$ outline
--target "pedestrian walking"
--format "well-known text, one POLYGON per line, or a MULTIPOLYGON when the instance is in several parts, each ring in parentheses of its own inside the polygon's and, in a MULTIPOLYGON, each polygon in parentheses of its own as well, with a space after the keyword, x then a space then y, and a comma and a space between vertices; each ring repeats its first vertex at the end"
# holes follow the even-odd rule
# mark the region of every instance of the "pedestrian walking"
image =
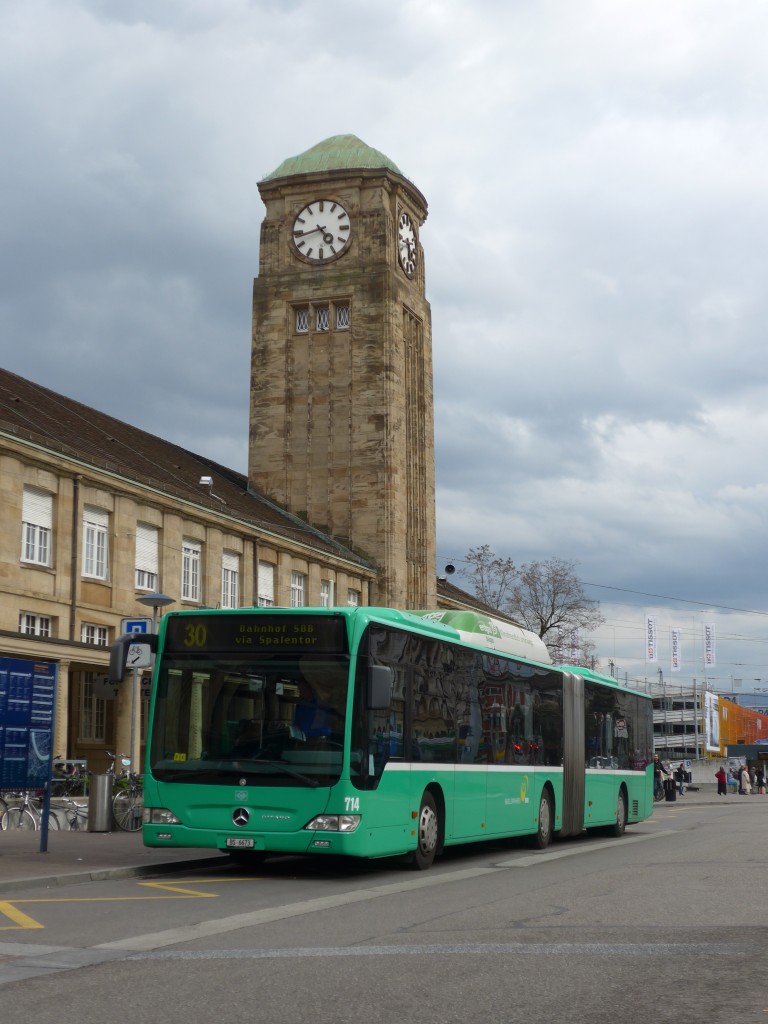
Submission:
POLYGON ((741 795, 750 795, 752 788, 750 780, 749 770, 746 764, 742 766, 740 773, 740 789, 739 791, 741 795))
POLYGON ((664 798, 664 781, 666 777, 663 766, 657 753, 655 753, 653 762, 654 780, 654 799, 658 801, 664 798))
POLYGON ((717 782, 717 795, 727 795, 727 775, 724 766, 721 765, 715 773, 715 775, 717 782))
POLYGON ((763 767, 759 766, 756 771, 756 785, 758 794, 765 794, 765 773, 763 767))

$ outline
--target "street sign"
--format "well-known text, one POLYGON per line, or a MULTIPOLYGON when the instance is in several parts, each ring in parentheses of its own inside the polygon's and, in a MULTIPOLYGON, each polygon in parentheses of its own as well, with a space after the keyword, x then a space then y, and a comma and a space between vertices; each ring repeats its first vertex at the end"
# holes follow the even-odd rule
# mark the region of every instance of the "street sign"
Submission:
POLYGON ((152 619, 146 616, 141 618, 127 619, 121 619, 121 630, 123 634, 130 633, 148 633, 152 619))
POLYGON ((129 644, 126 662, 126 667, 135 669, 151 667, 152 663, 152 654, 151 649, 148 643, 137 642, 129 644))

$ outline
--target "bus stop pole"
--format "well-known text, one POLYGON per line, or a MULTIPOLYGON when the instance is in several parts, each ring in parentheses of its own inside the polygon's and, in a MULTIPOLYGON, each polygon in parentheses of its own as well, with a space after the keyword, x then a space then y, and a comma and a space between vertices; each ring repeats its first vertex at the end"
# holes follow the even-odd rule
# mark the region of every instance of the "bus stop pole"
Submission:
MULTIPOLYGON (((40 839, 39 852, 44 853, 48 853, 48 839, 50 810, 51 790, 50 782, 46 782, 44 790, 40 830, 41 834, 40 839)), ((49 769, 49 779, 51 773, 49 769)))

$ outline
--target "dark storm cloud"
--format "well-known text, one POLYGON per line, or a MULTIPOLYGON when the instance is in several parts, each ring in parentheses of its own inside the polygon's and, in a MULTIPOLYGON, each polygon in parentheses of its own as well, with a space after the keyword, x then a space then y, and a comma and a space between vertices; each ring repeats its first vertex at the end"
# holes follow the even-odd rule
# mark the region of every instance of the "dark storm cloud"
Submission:
POLYGON ((484 542, 519 562, 554 556, 574 559, 607 613, 597 652, 643 674, 642 616, 650 608, 663 618, 717 615, 724 634, 749 638, 721 644, 723 675, 763 650, 758 618, 714 607, 762 608, 768 497, 763 467, 768 405, 764 247, 768 217, 764 120, 766 8, 757 0, 734 5, 698 0, 533 5, 487 0, 435 4, 419 2, 181 0, 111 3, 98 0, 8 0, 0 10, 0 124, 5 146, 0 171, 0 341, 7 368, 238 469, 245 469, 252 285, 263 209, 255 183, 285 159, 334 134, 353 132, 394 160, 426 195, 431 212, 421 232, 433 321, 437 442, 438 551, 455 559, 484 542))

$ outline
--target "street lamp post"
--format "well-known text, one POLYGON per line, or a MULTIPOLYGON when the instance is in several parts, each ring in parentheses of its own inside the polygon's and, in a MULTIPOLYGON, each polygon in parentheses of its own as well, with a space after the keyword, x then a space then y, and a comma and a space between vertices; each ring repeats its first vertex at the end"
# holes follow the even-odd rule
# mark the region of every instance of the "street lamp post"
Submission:
POLYGON ((152 633, 156 632, 158 617, 158 609, 161 609, 171 604, 175 603, 175 599, 166 595, 158 593, 143 595, 136 597, 136 602, 153 609, 152 626, 152 633))
MULTIPOLYGON (((136 602, 152 608, 151 632, 156 634, 158 621, 158 611, 171 604, 175 603, 175 599, 161 593, 153 593, 136 597, 136 602)), ((132 674, 131 717, 130 748, 131 770, 136 770, 136 765, 139 759, 135 755, 137 697, 139 674, 139 669, 134 668, 132 674)))

